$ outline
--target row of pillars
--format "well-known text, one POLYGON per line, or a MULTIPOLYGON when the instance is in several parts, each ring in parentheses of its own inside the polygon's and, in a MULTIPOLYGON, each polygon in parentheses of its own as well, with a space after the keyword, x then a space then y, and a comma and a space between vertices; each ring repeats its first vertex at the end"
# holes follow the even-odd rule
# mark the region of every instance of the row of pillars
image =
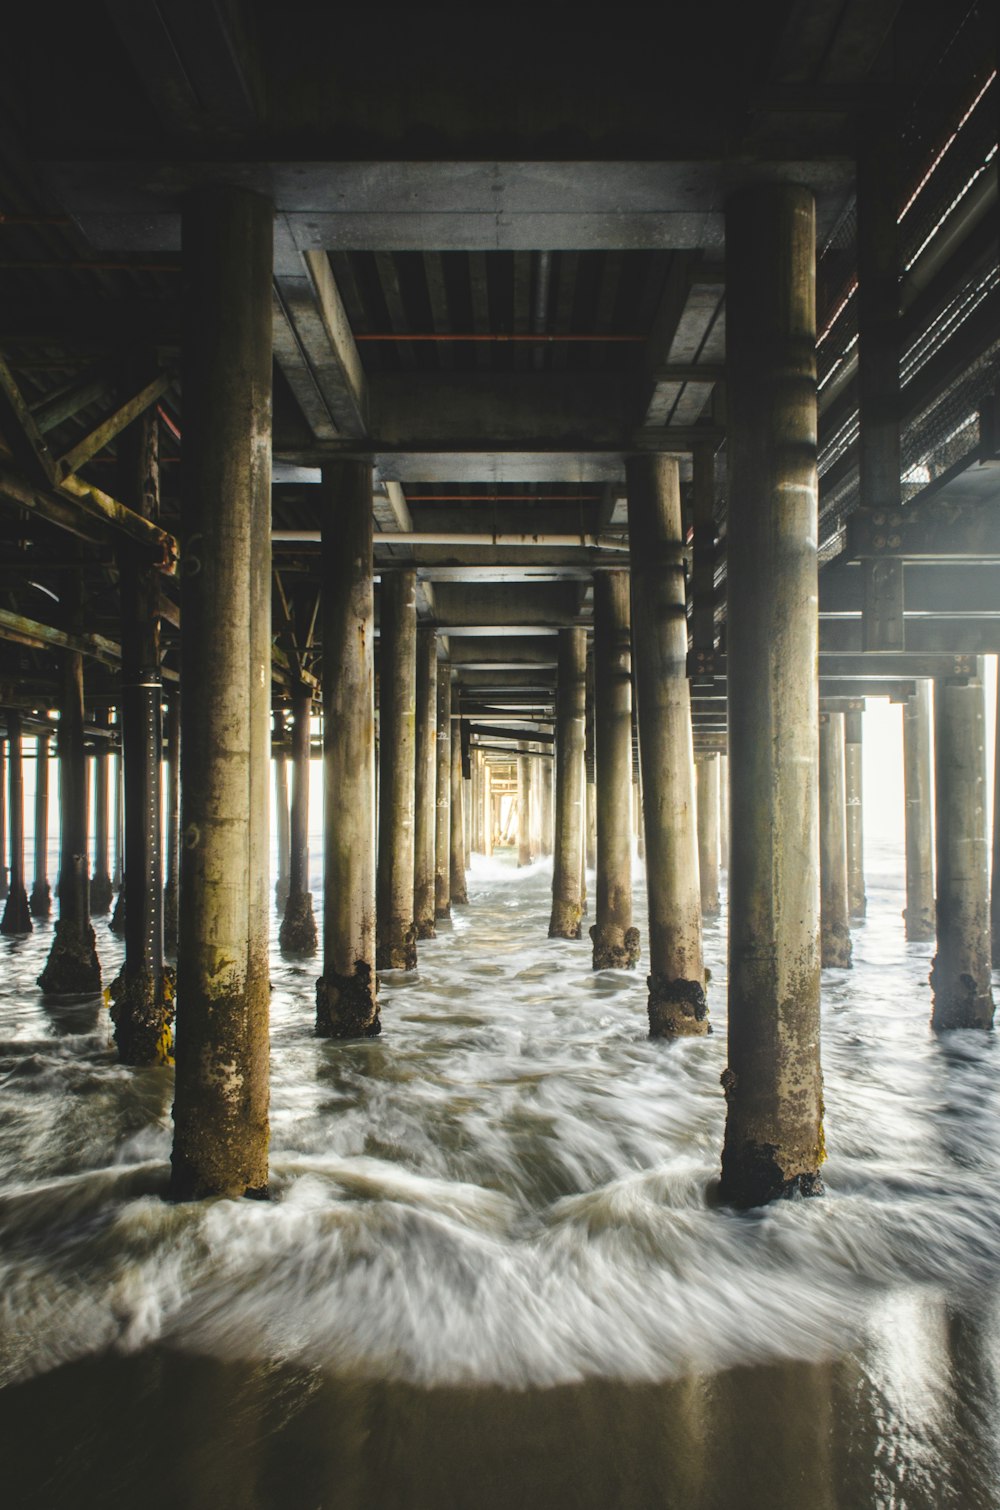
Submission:
MULTIPOLYGON (((0 798, 0 899, 6 902, 0 933, 11 935, 31 933, 34 920, 48 919, 52 910, 52 890, 48 877, 49 845, 50 730, 36 728, 32 717, 27 728, 34 751, 33 883, 27 894, 24 854, 24 718, 17 709, 6 712, 7 738, 0 741, 0 794, 3 790, 7 750, 9 757, 6 804, 0 798)), ((120 756, 114 763, 114 775, 109 783, 111 725, 106 709, 94 713, 94 726, 107 732, 93 755, 93 853, 89 876, 89 916, 107 915, 117 894, 110 930, 121 935, 125 931, 123 771, 120 756), (109 860, 109 788, 114 790, 113 869, 109 860)), ((179 791, 177 698, 172 699, 167 714, 165 756, 167 764, 165 786, 167 838, 163 907, 165 948, 176 947, 179 791)), ((86 833, 88 772, 63 778, 61 763, 59 792, 83 803, 83 814, 75 814, 69 833, 86 833)), ((148 821, 157 821, 158 814, 151 805, 148 821)))
MULTIPOLYGON (((721 1197, 741 1207, 819 1188, 823 1149, 820 1053, 820 865, 814 203, 807 188, 774 182, 737 193, 726 207, 727 287, 729 800, 729 1033, 721 1197)), ((172 1190, 177 1198, 264 1193, 268 1180, 268 767, 270 748, 270 423, 272 208, 242 188, 195 193, 183 209, 183 252, 189 297, 185 357, 181 894, 177 962, 178 1031, 172 1190)), ((379 1033, 376 968, 410 968, 420 931, 429 928, 429 801, 417 815, 416 781, 429 781, 430 686, 437 657, 416 649, 413 571, 388 574, 383 584, 379 773, 381 816, 376 841, 371 464, 346 458, 324 467, 321 487, 325 821, 324 964, 316 995, 316 1031, 337 1038, 379 1033), (425 736, 417 749, 419 664, 425 736)), ((669 455, 627 458, 632 575, 599 574, 595 585, 596 859, 595 962, 632 963, 637 945, 627 881, 632 686, 637 702, 649 912, 650 1030, 668 1037, 708 1032, 685 600, 684 551, 677 464, 669 455)), ((577 936, 583 911, 585 661, 582 629, 560 631, 551 933, 577 936)), ((950 781, 947 814, 939 800, 936 988, 944 998, 973 926, 990 923, 973 904, 968 872, 979 862, 963 826, 971 800, 962 753, 971 699, 948 687, 938 706, 939 781, 950 781)), ((434 916, 465 897, 462 749, 448 686, 437 667, 434 916)), ((153 658, 126 674, 126 692, 155 679, 153 658)), ((59 896, 72 909, 78 875, 64 863, 59 896)), ((72 726, 82 699, 67 695, 67 747, 83 733, 72 726)))

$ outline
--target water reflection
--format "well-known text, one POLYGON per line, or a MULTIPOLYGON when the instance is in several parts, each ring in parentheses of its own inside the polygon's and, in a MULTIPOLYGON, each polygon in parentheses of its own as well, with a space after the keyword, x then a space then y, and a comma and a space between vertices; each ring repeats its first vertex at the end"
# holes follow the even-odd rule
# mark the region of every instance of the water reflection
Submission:
MULTIPOLYGON (((717 1078, 725 1061, 724 931, 708 931, 714 1037, 673 1046, 647 1040, 643 973, 589 971, 589 945, 548 941, 549 875, 497 860, 474 871, 470 907, 421 948, 419 972, 383 980, 383 1038, 344 1046, 312 1037, 314 963, 273 957, 272 1204, 165 1205, 171 1074, 118 1066, 101 1003, 45 1004, 34 985, 47 945, 46 929, 6 950, 0 993, 0 1431, 21 1504, 475 1506, 900 1507, 997 1505, 1000 1474, 995 1438, 1000 1260, 1000 1130, 993 1036, 928 1034, 927 949, 904 945, 891 869, 869 874, 869 919, 856 935, 854 971, 824 982, 829 1197, 740 1216, 709 1206, 725 1114, 717 1078)), ((117 968, 121 943, 98 926, 106 978, 117 968)))

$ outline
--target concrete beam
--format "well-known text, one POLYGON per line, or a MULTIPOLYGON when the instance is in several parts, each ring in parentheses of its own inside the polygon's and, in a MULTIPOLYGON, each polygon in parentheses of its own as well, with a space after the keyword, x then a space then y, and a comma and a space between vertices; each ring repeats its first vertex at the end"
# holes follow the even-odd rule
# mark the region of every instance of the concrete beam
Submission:
MULTIPOLYGON (((1000 564, 966 561, 957 562, 907 561, 904 565, 904 613, 959 614, 979 613, 1000 615, 1000 564)), ((858 563, 838 563, 821 571, 819 581, 820 617, 860 615, 862 608, 862 569, 858 563)))
POLYGON ((278 222, 275 238, 276 259, 273 296, 275 357, 317 440, 364 436, 367 426, 368 397, 366 380, 349 322, 325 252, 299 252, 286 225, 278 222))
POLYGON ((930 503, 920 510, 903 510, 857 509, 847 520, 847 555, 861 558, 945 561, 1000 562, 1000 514, 993 500, 941 501, 937 507, 930 503))

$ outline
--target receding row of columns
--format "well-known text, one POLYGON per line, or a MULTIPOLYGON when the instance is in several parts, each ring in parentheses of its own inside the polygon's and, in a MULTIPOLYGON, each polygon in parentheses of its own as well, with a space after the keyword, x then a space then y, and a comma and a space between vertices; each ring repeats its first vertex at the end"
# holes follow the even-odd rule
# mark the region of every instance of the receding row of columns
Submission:
MULTIPOLYGON (((729 821, 729 1035, 721 1194, 737 1206, 819 1189, 823 1151, 819 1016, 821 936, 845 944, 840 919, 852 909, 847 737, 843 714, 820 715, 816 669, 818 651, 814 204, 806 188, 775 182, 736 194, 726 210, 728 533, 729 821)), ((270 553, 271 205, 251 192, 230 188, 193 194, 183 213, 184 275, 190 291, 185 351, 184 629, 186 653, 181 708, 181 907, 178 925, 178 1034, 172 1191, 176 1197, 263 1194, 267 1184, 268 1098, 267 844, 270 731, 270 553)), ((561 629, 556 713, 552 936, 580 937, 589 833, 596 831, 595 967, 633 964, 638 953, 630 893, 631 692, 637 699, 649 928, 648 1009, 651 1033, 672 1037, 709 1032, 701 919, 718 907, 719 759, 693 761, 679 464, 673 456, 635 455, 626 459, 632 574, 599 573, 595 585, 594 784, 586 781, 586 631, 561 629)), ((413 568, 383 574, 378 805, 376 795, 371 464, 345 459, 323 469, 324 965, 316 996, 316 1031, 337 1038, 379 1033, 376 967, 410 969, 430 918, 430 812, 434 810, 433 918, 466 899, 466 848, 476 839, 483 792, 467 805, 462 734, 450 683, 417 633, 413 568)), ((937 954, 933 974, 938 1027, 990 1014, 982 776, 982 691, 978 682, 942 686, 937 703, 937 954), (987 940, 985 987, 972 939, 987 940)), ((81 658, 63 655, 60 917, 43 985, 59 990, 64 960, 98 971, 89 914, 81 658)), ((159 669, 152 645, 125 672, 126 758, 159 767, 159 669)), ((288 838, 288 901, 309 902, 303 801, 310 707, 304 692, 293 700, 293 806, 288 838)), ((158 876, 156 843, 125 850, 136 961, 162 947, 155 913, 140 898, 158 876)), ((530 790, 518 799, 531 854, 530 790)), ((140 825, 156 799, 139 786, 140 825)), ((164 1030, 161 998, 149 1022, 164 1030)))

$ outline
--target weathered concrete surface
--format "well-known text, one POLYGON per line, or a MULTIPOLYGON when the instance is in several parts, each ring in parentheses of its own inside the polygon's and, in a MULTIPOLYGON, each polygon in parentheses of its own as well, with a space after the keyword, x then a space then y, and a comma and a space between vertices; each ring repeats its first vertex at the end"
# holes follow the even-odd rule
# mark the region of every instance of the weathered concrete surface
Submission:
POLYGON ((413 909, 417 940, 435 938, 435 859, 437 775, 437 640, 434 625, 419 625, 417 633, 416 743, 413 909))
POLYGON ((380 622, 380 725, 376 956, 378 969, 414 970, 417 960, 414 896, 415 741, 416 697, 416 574, 414 569, 382 571, 380 622))
POLYGON ((527 753, 527 742, 520 742, 517 763, 517 861, 519 868, 532 864, 531 818, 532 762, 527 753))
POLYGON ((903 744, 904 762, 906 905, 904 912, 906 938, 911 941, 932 941, 935 937, 935 918, 933 852, 933 800, 931 754, 932 730, 932 682, 928 679, 919 679, 915 695, 907 700, 903 713, 903 744))
POLYGON ((58 752, 60 764, 59 791, 60 825, 59 913, 50 955, 37 983, 49 994, 80 994, 100 991, 101 974, 90 917, 87 842, 87 789, 84 738, 83 664, 81 655, 66 650, 62 656, 58 752))
POLYGON ((639 932, 632 924, 631 849, 632 705, 629 580, 627 572, 600 571, 594 577, 594 656, 596 796, 596 920, 591 929, 593 969, 634 968, 639 956, 639 932))
POLYGON ((435 857, 435 919, 444 919, 450 917, 451 891, 450 879, 451 873, 451 717, 452 695, 451 666, 443 662, 438 669, 436 735, 435 857))
POLYGON ((936 915, 937 948, 930 975, 933 996, 932 1025, 936 1030, 992 1027, 994 1008, 991 983, 990 913, 986 804, 985 709, 983 682, 979 676, 964 684, 938 680, 934 693, 935 815, 937 876, 936 915))
POLYGON ((24 838, 22 736, 21 718, 19 713, 12 711, 7 714, 9 754, 8 771, 9 846, 10 865, 9 888, 0 927, 0 933, 7 935, 22 935, 32 932, 33 928, 24 879, 24 838))
POLYGON ((188 294, 184 348, 184 448, 182 616, 186 651, 183 665, 181 822, 183 851, 178 945, 176 1075, 172 1191, 175 1199, 264 1193, 268 1183, 268 777, 270 762, 270 519, 272 209, 266 199, 229 186, 199 191, 184 202, 183 253, 188 294))
POLYGON ((866 915, 867 905, 864 868, 863 816, 863 713, 860 709, 845 712, 845 792, 847 828, 848 908, 851 919, 860 919, 866 915))
POLYGON ((757 186, 734 195, 727 208, 727 375, 729 490, 728 557, 740 567, 728 576, 728 646, 731 831, 729 894, 729 1062, 723 1081, 728 1106, 720 1194, 736 1206, 752 1206, 792 1192, 816 1193, 823 1156, 819 942, 817 509, 815 329, 815 214, 812 194, 801 186, 757 186))
MULTIPOLYGON (((109 911, 113 897, 113 885, 108 863, 109 820, 108 799, 108 775, 109 753, 107 745, 103 741, 96 746, 93 766, 95 831, 94 862, 90 886, 90 907, 92 916, 103 916, 109 911)), ((109 725, 107 709, 95 710, 95 725, 106 729, 109 725)))
POLYGON ((36 778, 34 816, 34 870, 33 883, 29 904, 32 916, 36 918, 48 918, 51 913, 51 891, 47 873, 49 765, 49 735, 45 732, 40 732, 37 737, 36 756, 36 778))
POLYGON ((346 461, 328 465, 323 472, 323 698, 325 879, 323 925, 324 972, 317 985, 316 1034, 334 1038, 373 1037, 380 1032, 375 965, 375 827, 374 642, 372 472, 370 463, 346 461))
POLYGON ((165 723, 166 762, 165 812, 166 844, 163 919, 164 947, 167 951, 175 952, 177 944, 180 849, 180 710, 179 697, 176 691, 169 697, 165 723))
POLYGON ((650 963, 648 1011, 651 1036, 701 1036, 709 1031, 702 938, 690 693, 686 670, 687 648, 683 537, 678 462, 674 457, 632 457, 626 462, 632 569, 632 645, 638 716, 644 848, 646 863, 650 963))
POLYGON ((718 753, 707 753, 696 758, 697 822, 701 908, 703 917, 718 917, 720 910, 719 873, 719 847, 720 801, 719 795, 720 759, 718 753))
POLYGON ((852 943, 849 924, 844 712, 826 712, 819 717, 820 790, 820 881, 821 903, 821 962, 823 967, 848 968, 852 965, 852 943))
MULTIPOLYGON (((172 1052, 173 990, 167 986, 163 956, 163 872, 161 848, 161 814, 162 700, 158 572, 126 545, 119 550, 123 668, 120 716, 124 781, 124 864, 130 882, 124 919, 125 959, 119 976, 111 988, 115 1039, 122 1062, 147 1065, 168 1061, 172 1052)), ((151 409, 126 429, 118 440, 118 490, 124 502, 143 518, 155 522, 159 515, 159 472, 158 419, 151 409)))
MULTIPOLYGON (((291 832, 288 775, 288 751, 281 746, 274 753, 274 790, 277 848, 277 875, 275 883, 275 905, 282 912, 287 904, 290 886, 290 866, 291 832)), ((286 732, 286 716, 283 708, 274 711, 274 734, 277 739, 283 740, 286 732)))
POLYGON ((584 857, 584 743, 586 651, 586 630, 579 628, 566 628, 559 631, 558 671, 556 717, 555 831, 554 836, 553 898, 548 937, 576 939, 581 936, 582 900, 582 872, 584 857))
POLYGON ((279 945, 287 953, 313 954, 317 946, 317 930, 311 895, 308 889, 308 863, 309 798, 312 697, 309 688, 297 688, 292 694, 292 796, 289 831, 289 890, 279 934, 279 945))
POLYGON ((465 849, 465 796, 462 769, 461 735, 460 722, 457 716, 460 710, 460 693, 457 685, 451 688, 451 708, 452 716, 450 726, 451 759, 450 774, 450 899, 453 904, 464 905, 468 902, 465 849))

